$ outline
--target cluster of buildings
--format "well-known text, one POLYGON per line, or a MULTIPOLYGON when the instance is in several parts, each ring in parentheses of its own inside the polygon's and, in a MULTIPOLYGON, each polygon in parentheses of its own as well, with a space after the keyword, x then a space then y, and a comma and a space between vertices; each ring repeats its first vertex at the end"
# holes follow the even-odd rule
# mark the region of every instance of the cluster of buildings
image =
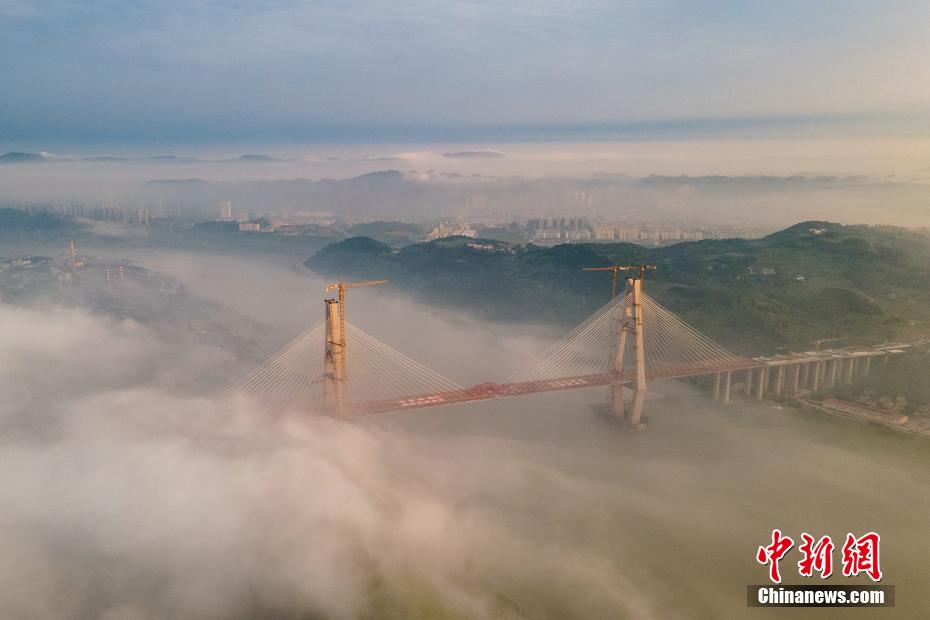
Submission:
POLYGON ((71 261, 64 259, 59 260, 43 256, 28 255, 13 257, 0 257, 0 293, 7 295, 14 296, 28 292, 34 292, 44 287, 69 284, 73 276, 73 269, 71 261))
POLYGON ((82 203, 76 203, 68 205, 61 205, 26 203, 16 207, 31 215, 48 214, 98 221, 103 221, 139 225, 149 225, 153 219, 148 208, 144 207, 126 208, 114 204, 104 203, 97 205, 89 205, 82 203))
POLYGON ((69 252, 54 257, 34 255, 27 255, 11 257, 0 257, 0 292, 13 296, 31 293, 40 293, 54 286, 69 286, 76 283, 88 283, 113 284, 131 278, 138 280, 140 275, 153 274, 129 262, 77 254, 72 241, 69 252))
POLYGON ((594 227, 594 239, 605 241, 656 242, 698 240, 703 240, 703 231, 684 230, 673 226, 637 226, 606 224, 601 224, 594 227))
MULTIPOLYGON (((461 218, 441 221, 426 234, 427 241, 456 236, 473 238, 484 237, 515 243, 530 242, 539 245, 594 242, 626 242, 652 245, 709 239, 742 238, 752 239, 765 235, 767 230, 733 226, 694 225, 672 225, 594 220, 582 215, 557 215, 529 218, 519 224, 519 219, 470 219, 461 218)), ((310 234, 314 235, 337 234, 347 226, 345 218, 330 211, 307 211, 282 214, 274 213, 258 215, 236 214, 232 201, 221 201, 208 208, 215 214, 210 222, 226 222, 225 230, 231 229, 244 233, 310 234)), ((159 205, 152 214, 147 207, 126 208, 113 204, 87 205, 82 203, 69 205, 25 204, 17 207, 29 213, 48 213, 84 219, 135 225, 178 225, 179 216, 168 213, 159 205)), ((484 204, 486 197, 472 197, 468 203, 484 204)), ((590 203, 591 195, 583 191, 579 198, 590 203)))
POLYGON ((472 228, 468 222, 460 224, 454 224, 448 225, 441 222, 429 232, 426 237, 427 241, 432 241, 438 239, 454 236, 459 236, 473 238, 478 237, 478 231, 472 228))
POLYGON ((608 222, 591 222, 588 218, 579 216, 531 217, 522 226, 517 224, 496 224, 496 229, 487 224, 463 221, 453 223, 443 222, 434 227, 427 236, 428 241, 453 236, 476 237, 487 236, 487 231, 506 228, 509 233, 516 226, 523 242, 530 242, 539 245, 553 245, 569 243, 602 242, 626 242, 652 245, 709 239, 743 238, 750 239, 761 237, 769 231, 742 227, 701 225, 686 226, 608 222))
POLYGON ((298 212, 284 216, 280 214, 268 214, 261 217, 252 216, 235 216, 231 201, 224 201, 219 203, 219 222, 237 222, 239 232, 249 233, 270 232, 287 235, 314 234, 326 233, 325 229, 344 223, 343 218, 336 216, 332 211, 306 212, 298 212))
POLYGON ((760 229, 728 226, 720 226, 700 225, 688 227, 665 225, 604 223, 595 225, 593 229, 594 239, 604 241, 621 241, 653 243, 657 244, 671 242, 734 238, 752 239, 761 237, 768 232, 760 229))
POLYGON ((902 415, 910 409, 916 415, 926 417, 930 416, 930 404, 920 404, 916 406, 910 407, 906 396, 900 395, 893 396, 887 395, 880 395, 872 391, 867 390, 860 396, 856 400, 855 404, 875 410, 891 414, 902 415))
POLYGON ((592 240, 592 228, 587 219, 581 217, 557 218, 538 218, 530 219, 526 222, 525 229, 529 240, 539 245, 554 245, 564 243, 583 242, 592 240))

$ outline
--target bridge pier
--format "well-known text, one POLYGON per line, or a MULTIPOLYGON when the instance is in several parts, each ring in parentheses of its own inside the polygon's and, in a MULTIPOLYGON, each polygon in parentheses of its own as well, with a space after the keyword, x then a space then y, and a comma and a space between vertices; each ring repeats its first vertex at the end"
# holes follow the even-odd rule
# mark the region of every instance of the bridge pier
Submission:
POLYGON ((803 364, 801 383, 807 389, 810 385, 810 363, 808 362, 803 364))
POLYGON ((873 357, 869 356, 864 358, 864 362, 863 375, 868 375, 870 371, 870 369, 872 358, 873 357))
POLYGON ((762 400, 765 392, 768 376, 768 370, 765 366, 759 369, 759 375, 756 388, 756 400, 762 400))
POLYGON ((621 421, 625 420, 623 385, 618 383, 609 385, 609 395, 611 411, 612 416, 621 421))
POLYGON ((746 370, 746 380, 744 390, 744 394, 746 398, 750 398, 752 394, 753 384, 753 375, 754 373, 752 368, 746 370))
POLYGON ((790 391, 790 395, 794 397, 798 394, 799 390, 799 380, 801 372, 801 364, 792 364, 792 375, 790 391))
POLYGON ((714 376, 713 395, 713 401, 719 401, 721 396, 721 373, 717 372, 714 376))
POLYGON ((730 403, 730 393, 731 387, 732 371, 727 371, 724 376, 723 397, 723 403, 727 405, 730 403))
POLYGON ((783 392, 784 388, 785 378, 785 366, 781 365, 777 367, 776 376, 775 387, 775 391, 776 395, 781 396, 783 392))
POLYGON ((854 379, 855 372, 856 366, 856 358, 851 356, 848 360, 848 363, 846 371, 846 383, 849 384, 853 383, 854 379))

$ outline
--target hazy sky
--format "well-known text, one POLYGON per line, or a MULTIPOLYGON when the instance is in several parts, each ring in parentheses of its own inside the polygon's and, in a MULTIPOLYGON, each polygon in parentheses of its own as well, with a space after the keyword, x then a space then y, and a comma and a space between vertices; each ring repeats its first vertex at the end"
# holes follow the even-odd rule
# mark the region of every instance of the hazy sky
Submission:
POLYGON ((365 0, 296 1, 168 0, 153 1, 0 0, 0 140, 244 141, 313 140, 358 141, 560 137, 609 133, 634 136, 683 135, 818 125, 899 133, 927 133, 930 101, 930 2, 723 2, 536 0, 370 2, 365 0))

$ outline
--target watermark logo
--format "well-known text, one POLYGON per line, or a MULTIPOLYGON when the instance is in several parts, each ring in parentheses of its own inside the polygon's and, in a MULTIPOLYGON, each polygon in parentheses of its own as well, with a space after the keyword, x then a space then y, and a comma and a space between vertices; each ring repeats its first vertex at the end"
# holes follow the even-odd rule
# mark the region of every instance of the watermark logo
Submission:
POLYGON ((813 536, 805 532, 801 534, 802 542, 798 549, 803 555, 802 559, 798 562, 799 574, 806 577, 812 577, 814 572, 819 573, 821 578, 825 579, 831 576, 833 572, 833 554, 834 544, 830 536, 824 536, 815 543, 813 536))
POLYGON ((779 567, 779 563, 781 560, 794 545, 793 539, 783 535, 779 529, 772 530, 772 541, 770 545, 758 548, 756 559, 761 564, 769 566, 769 577, 772 582, 777 584, 782 582, 779 567))
POLYGON ((843 560, 843 575, 847 577, 855 576, 863 572, 875 582, 881 581, 882 577, 879 560, 880 536, 874 532, 870 532, 857 539, 853 534, 848 533, 842 550, 843 560))
MULTIPOLYGON (((782 581, 782 562, 795 547, 795 540, 778 529, 773 529, 770 543, 757 547, 756 562, 767 567, 770 582, 779 586, 763 585, 752 585, 747 587, 747 605, 752 606, 784 606, 799 607, 830 606, 881 607, 894 606, 894 586, 876 585, 780 585, 782 581)), ((860 536, 848 532, 840 552, 841 572, 844 577, 854 577, 864 574, 877 584, 883 577, 880 561, 880 535, 871 531, 860 536)), ((798 573, 801 577, 812 578, 816 573, 822 581, 834 574, 834 553, 837 547, 830 535, 818 537, 804 531, 800 536, 797 551, 801 556, 797 563, 798 573)))
MULTIPOLYGON (((853 533, 848 532, 842 550, 842 574, 848 578, 864 573, 873 581, 878 583, 882 578, 880 563, 880 535, 874 532, 869 532, 857 538, 853 533)), ((804 577, 812 577, 816 571, 824 580, 833 574, 833 554, 835 547, 831 537, 827 535, 815 541, 815 537, 806 532, 801 534, 801 543, 798 548, 803 557, 798 562, 799 574, 804 577)), ((773 529, 771 537, 771 544, 758 547, 756 557, 757 563, 769 566, 769 580, 778 585, 782 581, 779 563, 795 545, 794 540, 777 529, 773 529)))

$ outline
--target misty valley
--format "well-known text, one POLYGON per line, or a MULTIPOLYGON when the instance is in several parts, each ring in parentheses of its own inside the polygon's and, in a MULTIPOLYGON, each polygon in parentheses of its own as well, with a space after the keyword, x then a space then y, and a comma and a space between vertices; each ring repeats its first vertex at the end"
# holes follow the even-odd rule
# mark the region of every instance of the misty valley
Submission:
MULTIPOLYGON (((707 240, 656 246, 621 242, 540 246, 454 235, 426 242, 385 243, 369 238, 279 240, 246 232, 208 233, 209 247, 183 231, 163 250, 129 224, 100 228, 69 217, 19 211, 0 235, 3 330, 3 515, 5 599, 20 616, 127 617, 711 617, 747 614, 743 584, 760 581, 752 551, 771 521, 786 530, 855 531, 866 527, 896 533, 883 539, 884 567, 899 588, 922 588, 917 570, 930 543, 920 516, 930 507, 930 478, 926 473, 928 398, 926 391, 930 237, 925 232, 805 222, 757 240, 707 240), (543 359, 562 335, 610 302, 610 273, 582 272, 585 267, 655 264, 641 276, 645 299, 738 358, 773 360, 825 351, 893 351, 847 382, 823 372, 821 383, 791 394, 791 372, 769 372, 764 397, 756 398, 761 374, 734 369, 724 405, 713 372, 649 382, 640 433, 610 415, 611 385, 513 395, 492 391, 531 359, 543 359), (463 387, 467 396, 440 406, 341 420, 322 401, 326 347, 322 326, 293 355, 294 338, 323 319, 327 284, 369 278, 388 282, 347 292, 348 344, 347 401, 361 398, 366 369, 359 359, 389 348, 463 387), (262 391, 231 399, 228 392, 268 359, 296 359, 286 370, 307 384, 281 401, 262 400, 262 391), (851 403, 876 417, 830 409, 834 402, 851 403)), ((617 322, 584 336, 598 353, 580 363, 563 344, 562 363, 597 366, 616 351, 617 322)), ((899 600, 897 612, 919 615, 921 599, 899 600)), ((646 340, 666 337, 646 313, 646 340)), ((659 364, 660 351, 649 345, 649 372, 659 364)), ((627 416, 634 400, 630 382, 625 402, 627 416)))

